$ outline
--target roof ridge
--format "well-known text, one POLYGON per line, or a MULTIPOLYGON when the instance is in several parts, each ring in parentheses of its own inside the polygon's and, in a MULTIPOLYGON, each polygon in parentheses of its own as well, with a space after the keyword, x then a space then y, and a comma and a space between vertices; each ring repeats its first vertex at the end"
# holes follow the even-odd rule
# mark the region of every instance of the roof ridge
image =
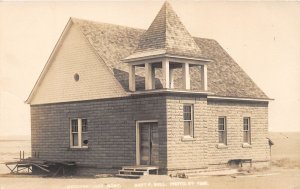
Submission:
MULTIPOLYGON (((96 22, 72 17, 70 18, 73 22, 68 22, 66 28, 70 27, 73 24, 80 27, 79 29, 83 31, 85 36, 89 41, 97 53, 104 59, 104 63, 107 64, 107 68, 111 70, 117 80, 126 91, 128 91, 128 65, 122 62, 123 59, 133 53, 144 31, 144 29, 137 30, 131 27, 125 26, 119 26, 115 24, 96 22)), ((203 53, 208 58, 215 61, 208 65, 208 89, 217 96, 238 97, 264 99, 268 98, 268 97, 251 78, 235 61, 215 39, 202 38, 198 37, 192 37, 203 53)), ((198 81, 201 79, 199 74, 192 74, 191 81, 191 88, 196 91, 201 88, 198 81)), ((136 72, 137 78, 137 89, 143 89, 144 85, 143 73, 138 68, 136 72)), ((31 97, 38 85, 37 82, 31 94, 31 97)), ((54 58, 54 52, 47 62, 51 61, 51 58, 54 58)), ((62 34, 64 35, 68 34, 67 30, 62 34)), ((180 78, 178 74, 173 79, 180 78)), ((29 98, 26 103, 30 103, 30 97, 29 98)), ((49 66, 48 62, 45 67, 49 66)), ((195 67, 191 67, 192 70, 195 67)))
MULTIPOLYGON (((96 25, 101 24, 116 26, 117 26, 130 29, 134 29, 144 31, 148 30, 146 29, 135 27, 129 26, 118 24, 104 22, 98 21, 90 20, 74 17, 70 17, 70 18, 73 22, 74 20, 76 25, 76 21, 86 22, 91 23, 96 25)), ((212 38, 208 38, 196 36, 191 35, 192 38, 203 39, 216 41, 217 42, 216 40, 212 38)))
MULTIPOLYGON (((166 1, 165 1, 162 8, 160 9, 162 9, 166 12, 164 14, 165 16, 164 21, 163 19, 165 27, 167 27, 167 15, 168 11, 167 13, 167 8, 163 9, 164 5, 165 7, 170 4, 166 1)), ((165 40, 164 43, 165 43, 164 46, 165 46, 164 49, 165 50, 167 50, 167 46, 166 45, 167 45, 167 41, 165 40)), ((167 32, 164 32, 165 37, 164 35, 165 39, 166 39, 167 39, 167 32)))
MULTIPOLYGON (((193 36, 189 33, 187 29, 184 25, 180 19, 180 18, 177 14, 173 9, 171 5, 168 1, 165 1, 164 6, 166 6, 166 26, 168 26, 167 21, 168 23, 168 17, 169 19, 168 15, 170 14, 171 17, 173 13, 175 17, 178 17, 173 20, 175 20, 181 24, 179 25, 181 25, 188 36, 194 43, 195 46, 196 44, 196 48, 201 52, 200 48, 197 44, 193 38, 193 36)), ((167 33, 166 34, 167 36, 167 33)))
POLYGON ((101 24, 102 25, 109 25, 114 26, 121 27, 125 29, 125 28, 129 29, 133 29, 137 30, 146 31, 146 29, 139 28, 137 27, 127 26, 119 24, 110 23, 97 21, 84 19, 72 17, 69 18, 74 22, 72 23, 78 24, 80 22, 84 22, 93 24, 97 25, 101 24))

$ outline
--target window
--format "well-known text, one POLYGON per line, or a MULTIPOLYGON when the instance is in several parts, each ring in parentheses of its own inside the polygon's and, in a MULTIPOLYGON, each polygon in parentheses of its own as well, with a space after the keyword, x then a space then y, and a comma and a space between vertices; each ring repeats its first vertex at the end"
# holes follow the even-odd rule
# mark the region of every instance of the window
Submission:
POLYGON ((71 122, 71 131, 70 136, 71 134, 71 138, 70 142, 72 148, 73 147, 83 148, 88 146, 88 135, 87 131, 88 128, 87 119, 72 119, 71 122))
POLYGON ((189 136, 193 137, 193 129, 194 131, 193 126, 193 106, 191 105, 184 105, 183 108, 183 112, 184 128, 184 136, 189 136))
POLYGON ((81 135, 82 133, 82 141, 81 139, 82 143, 81 145, 83 146, 87 146, 88 144, 88 140, 87 125, 87 119, 82 119, 82 130, 81 128, 82 132, 81 135))
POLYGON ((250 118, 248 117, 244 117, 243 120, 243 142, 246 143, 250 144, 251 142, 251 133, 250 122, 250 118))
POLYGON ((219 139, 219 143, 225 144, 226 146, 227 142, 227 130, 226 121, 226 117, 219 117, 218 120, 218 129, 219 139))
POLYGON ((74 74, 74 79, 76 82, 79 81, 79 74, 77 73, 74 74))
POLYGON ((71 120, 71 146, 78 146, 78 121, 77 119, 75 120, 71 120))

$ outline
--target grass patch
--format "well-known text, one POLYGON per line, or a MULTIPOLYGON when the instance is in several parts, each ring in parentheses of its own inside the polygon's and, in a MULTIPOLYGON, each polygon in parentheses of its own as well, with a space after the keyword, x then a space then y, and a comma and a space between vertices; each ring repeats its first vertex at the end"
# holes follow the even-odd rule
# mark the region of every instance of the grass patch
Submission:
POLYGON ((300 168, 300 160, 291 160, 287 158, 281 158, 283 159, 273 160, 272 162, 272 166, 275 166, 285 168, 300 168))
POLYGON ((253 167, 248 167, 242 168, 241 166, 238 170, 238 172, 248 173, 252 173, 263 172, 267 171, 271 168, 267 167, 259 167, 261 168, 253 167))

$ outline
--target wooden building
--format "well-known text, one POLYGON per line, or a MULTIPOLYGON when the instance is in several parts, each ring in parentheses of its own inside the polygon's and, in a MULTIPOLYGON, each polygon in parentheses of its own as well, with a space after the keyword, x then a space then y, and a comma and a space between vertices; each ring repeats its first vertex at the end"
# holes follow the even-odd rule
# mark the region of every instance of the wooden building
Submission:
POLYGON ((251 160, 253 166, 268 166, 270 160, 268 140, 268 105, 269 99, 215 40, 191 36, 167 1, 162 7, 150 27, 146 30, 70 18, 60 38, 27 101, 31 107, 32 154, 38 152, 41 159, 60 161, 75 161, 81 173, 116 173, 122 166, 145 165, 158 166, 160 173, 188 172, 192 170, 206 171, 227 167, 230 162, 242 163, 251 160))

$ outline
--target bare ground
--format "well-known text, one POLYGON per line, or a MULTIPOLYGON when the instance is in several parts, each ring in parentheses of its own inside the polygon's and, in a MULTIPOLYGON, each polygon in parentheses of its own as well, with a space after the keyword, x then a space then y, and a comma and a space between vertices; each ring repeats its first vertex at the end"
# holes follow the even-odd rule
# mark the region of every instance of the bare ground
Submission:
POLYGON ((62 178, 46 178, 30 176, 24 176, 20 175, 14 176, 4 176, 0 177, 0 189, 13 189, 17 188, 28 189, 36 188, 45 189, 81 189, 112 188, 134 188, 138 189, 151 188, 193 188, 203 188, 218 189, 220 188, 237 189, 243 188, 248 189, 263 189, 267 188, 274 189, 300 189, 300 169, 296 168, 296 169, 274 167, 272 169, 245 175, 227 176, 203 176, 193 179, 189 179, 171 178, 167 176, 145 176, 139 179, 126 179, 113 177, 103 178, 80 178, 76 177, 62 178))
MULTIPOLYGON (((0 189, 13 189, 17 188, 28 189, 36 188, 43 189, 61 189, 84 189, 131 188, 141 189, 152 188, 164 189, 167 188, 204 188, 217 189, 221 188, 236 189, 263 189, 267 188, 274 189, 300 189, 300 133, 270 133, 271 138, 275 144, 272 148, 272 166, 270 169, 260 170, 250 170, 244 174, 221 176, 203 176, 191 179, 169 178, 171 177, 162 175, 156 176, 145 176, 139 179, 126 179, 114 177, 104 177, 90 178, 76 177, 46 178, 33 176, 19 175, 7 175, 7 170, 4 166, 0 164, 0 189)), ((18 152, 13 156, 18 158, 18 152)), ((1 157, 4 161, 4 156, 1 157)))

